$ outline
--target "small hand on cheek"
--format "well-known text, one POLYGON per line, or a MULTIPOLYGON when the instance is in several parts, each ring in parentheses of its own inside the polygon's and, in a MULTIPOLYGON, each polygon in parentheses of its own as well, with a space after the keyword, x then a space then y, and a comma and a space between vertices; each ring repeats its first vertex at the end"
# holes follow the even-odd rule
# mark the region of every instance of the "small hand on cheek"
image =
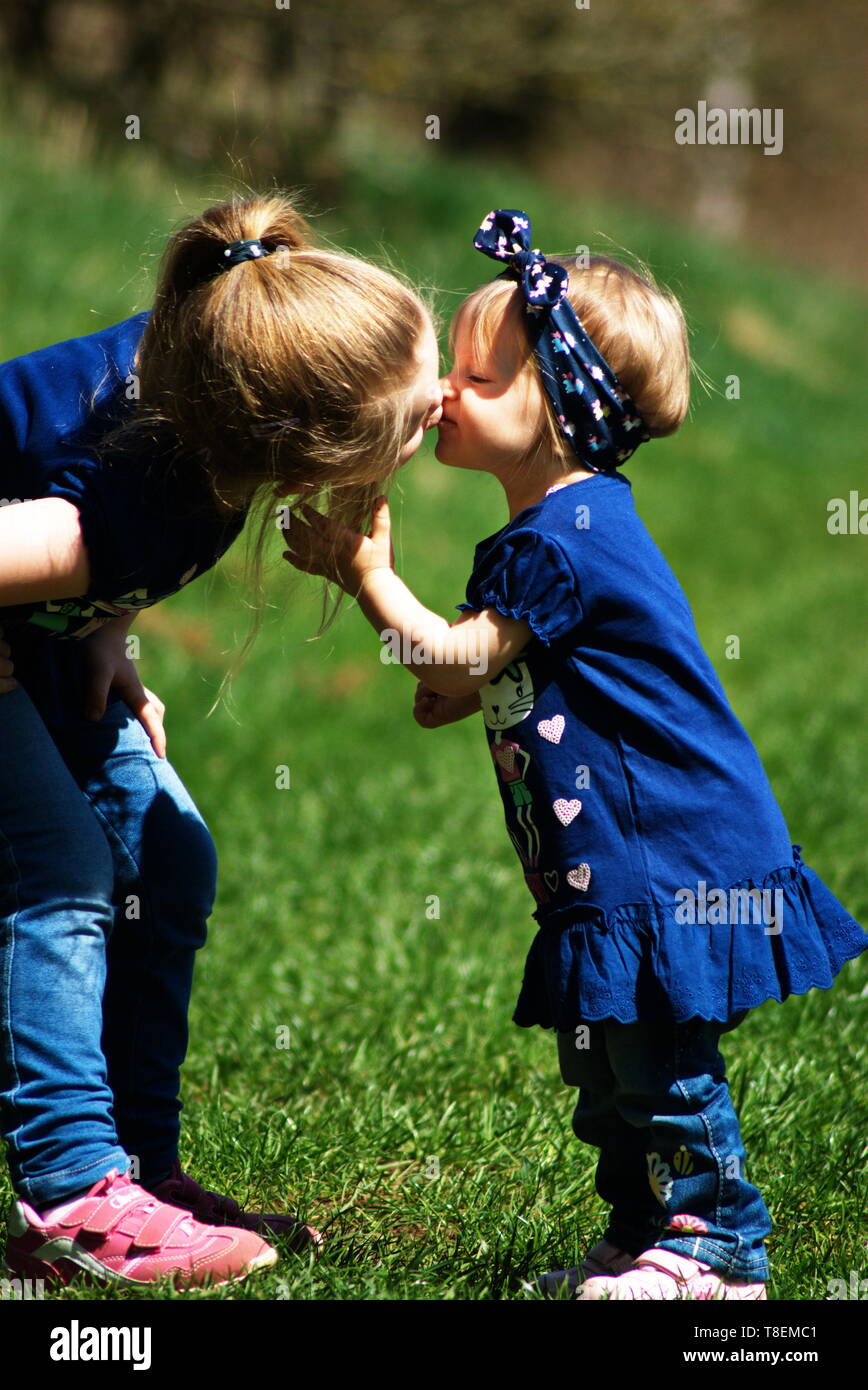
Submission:
POLYGON ((368 574, 377 568, 393 569, 388 509, 385 499, 381 497, 375 505, 371 534, 364 536, 340 525, 303 502, 297 505, 303 519, 295 512, 290 515, 288 525, 283 527, 288 547, 282 556, 302 571, 321 576, 338 585, 352 596, 357 596, 368 574))
POLYGON ((326 542, 325 529, 328 519, 305 504, 298 503, 298 510, 291 512, 286 522, 281 526, 287 547, 282 556, 296 568, 307 573, 323 575, 329 579, 333 578, 328 569, 329 552, 334 548, 326 542), (304 522, 298 514, 299 510, 306 512, 304 522))

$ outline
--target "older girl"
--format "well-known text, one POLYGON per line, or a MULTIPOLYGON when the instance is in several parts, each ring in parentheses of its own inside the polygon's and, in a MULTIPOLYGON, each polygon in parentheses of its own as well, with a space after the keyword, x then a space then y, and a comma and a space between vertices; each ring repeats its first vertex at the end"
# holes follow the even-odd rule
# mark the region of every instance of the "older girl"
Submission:
POLYGON ((195 952, 202 944, 215 890, 216 857, 208 829, 165 756, 161 705, 141 684, 125 653, 126 633, 136 614, 200 576, 216 562, 256 511, 260 545, 274 519, 275 497, 321 496, 335 513, 358 523, 390 474, 413 452, 440 409, 436 340, 424 303, 398 280, 371 265, 312 245, 307 225, 285 198, 275 195, 213 206, 169 239, 153 309, 107 329, 17 358, 0 367, 0 495, 29 499, 0 509, 0 614, 15 670, 0 646, 0 740, 0 1116, 17 1198, 9 1220, 6 1266, 26 1276, 68 1278, 79 1271, 143 1284, 167 1274, 184 1283, 234 1280, 278 1258, 256 1230, 285 1236, 295 1249, 319 1242, 318 1233, 294 1217, 246 1215, 231 1199, 203 1190, 178 1164, 179 1069, 187 1047, 187 1014, 195 952), (129 1181, 131 1155, 137 1158, 140 1182, 129 1181))

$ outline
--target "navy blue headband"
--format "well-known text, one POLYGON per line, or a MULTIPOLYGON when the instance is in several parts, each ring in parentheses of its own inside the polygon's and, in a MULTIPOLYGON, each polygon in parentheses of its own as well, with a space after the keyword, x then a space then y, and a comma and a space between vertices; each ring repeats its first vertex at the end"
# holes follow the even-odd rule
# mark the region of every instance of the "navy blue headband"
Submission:
POLYGON ((509 263, 502 276, 516 280, 525 299, 527 326, 543 385, 553 405, 562 430, 576 454, 593 471, 610 471, 626 461, 650 435, 633 401, 624 390, 614 372, 587 335, 566 296, 569 282, 568 272, 530 247, 530 221, 522 211, 501 209, 489 213, 474 237, 473 246, 488 256, 509 263))

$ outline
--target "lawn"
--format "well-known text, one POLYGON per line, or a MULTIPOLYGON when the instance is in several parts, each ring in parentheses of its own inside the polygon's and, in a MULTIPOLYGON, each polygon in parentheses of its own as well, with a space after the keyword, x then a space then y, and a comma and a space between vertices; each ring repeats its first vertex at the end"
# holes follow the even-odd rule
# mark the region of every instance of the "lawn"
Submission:
MULTIPOLYGON (((594 1155, 570 1134, 571 1095, 559 1081, 553 1037, 510 1023, 532 930, 531 903, 506 834, 479 721, 423 733, 410 718, 413 680, 380 660, 376 639, 349 603, 333 628, 314 642, 320 603, 315 582, 292 577, 274 541, 264 628, 224 707, 205 715, 248 622, 242 542, 207 579, 140 617, 142 678, 166 700, 169 754, 211 827, 222 861, 210 942, 199 963, 184 1087, 183 1163, 203 1183, 255 1206, 298 1209, 328 1234, 327 1252, 314 1268, 292 1255, 247 1285, 185 1298, 439 1300, 532 1297, 522 1284, 534 1271, 571 1264, 599 1237, 603 1212, 593 1186, 594 1155)), ((684 298, 696 361, 708 380, 679 436, 645 446, 628 467, 639 509, 686 590, 705 646, 758 749, 803 856, 858 919, 868 922, 864 861, 868 804, 865 750, 865 536, 829 534, 827 502, 864 485, 864 447, 858 403, 865 379, 864 302, 853 288, 807 269, 773 265, 627 209, 554 194, 511 168, 450 161, 436 149, 357 152, 345 202, 320 225, 341 244, 377 256, 382 248, 419 283, 434 288, 444 322, 463 293, 494 272, 469 242, 489 206, 526 207, 544 249, 629 247, 684 298), (739 659, 725 656, 730 636, 739 636, 739 659)), ((829 1281, 865 1268, 868 956, 846 966, 831 990, 764 1006, 723 1042, 753 1180, 773 1213, 771 1299, 823 1300, 829 1281)), ((148 305, 152 262, 169 227, 230 188, 138 165, 132 149, 116 164, 84 163, 36 139, 0 137, 5 176, 0 225, 3 358, 111 323, 148 305)), ((399 571, 426 604, 446 614, 461 600, 475 542, 507 520, 498 486, 485 476, 446 473, 426 448, 402 473, 391 497, 399 571)))

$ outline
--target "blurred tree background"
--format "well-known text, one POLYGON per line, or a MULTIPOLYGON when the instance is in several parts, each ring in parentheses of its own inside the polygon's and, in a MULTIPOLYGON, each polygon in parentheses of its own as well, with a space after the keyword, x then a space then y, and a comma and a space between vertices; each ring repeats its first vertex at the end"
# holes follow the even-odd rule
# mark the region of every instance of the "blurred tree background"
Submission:
POLYGON ((573 196, 587 192, 640 203, 705 231, 749 241, 774 255, 864 279, 866 85, 864 75, 868 14, 862 0, 838 0, 832 11, 809 0, 586 0, 502 0, 491 2, 378 0, 155 0, 133 5, 110 0, 3 0, 0 4, 0 73, 16 119, 43 117, 78 154, 116 149, 130 114, 140 118, 143 140, 178 167, 197 168, 234 157, 254 184, 264 179, 313 186, 322 200, 341 205, 353 167, 381 141, 419 143, 437 127, 442 148, 450 153, 507 154, 573 196), (712 105, 782 109, 785 155, 764 155, 758 146, 705 148, 678 146, 674 139, 674 112, 702 99, 712 105))

